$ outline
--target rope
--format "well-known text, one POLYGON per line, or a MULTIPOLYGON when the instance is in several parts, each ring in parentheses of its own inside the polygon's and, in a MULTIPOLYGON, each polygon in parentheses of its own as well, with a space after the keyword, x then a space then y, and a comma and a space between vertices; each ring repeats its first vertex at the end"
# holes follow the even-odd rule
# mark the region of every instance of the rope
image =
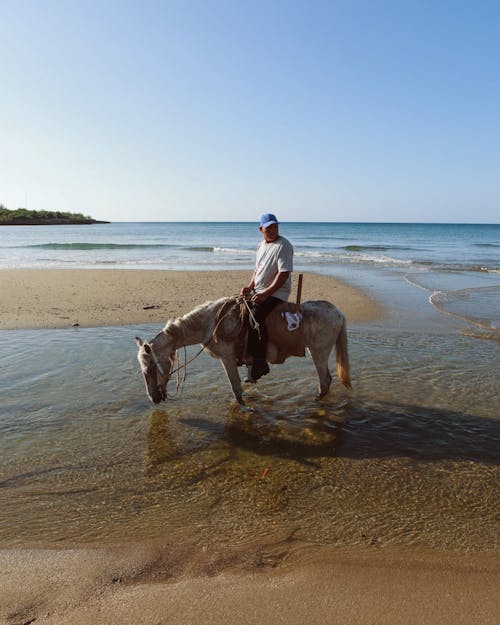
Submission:
MULTIPOLYGON (((168 390, 166 387, 166 392, 167 398, 173 398, 177 396, 182 391, 187 375, 187 364, 189 364, 187 361, 187 353, 186 346, 183 346, 184 356, 184 362, 169 374, 169 380, 173 374, 176 374, 176 389, 175 394, 171 395, 168 394, 168 390), (182 370, 182 377, 178 374, 182 370)), ((175 361, 180 361, 178 348, 175 353, 175 361)), ((197 355, 199 355, 200 351, 197 355)))
MULTIPOLYGON (((244 303, 254 324, 255 324, 260 336, 259 325, 254 316, 246 300, 243 296, 234 296, 228 299, 235 299, 234 303, 221 317, 216 324, 212 332, 212 334, 208 342, 204 344, 201 348, 194 356, 187 360, 187 352, 185 344, 184 347, 184 361, 169 374, 169 379, 176 373, 176 390, 175 395, 170 395, 170 397, 176 397, 180 388, 181 391, 187 377, 187 366, 200 356, 201 354, 209 345, 217 340, 217 331, 220 325, 227 316, 232 313, 234 309, 242 303, 244 303), (183 372, 181 380, 179 377, 179 371, 183 372)), ((179 349, 176 349, 175 354, 175 361, 180 362, 179 353, 179 349)), ((217 314, 228 304, 227 302, 222 305, 217 314)), ((153 358, 158 367, 157 360, 153 352, 153 358)), ((160 367, 160 372, 163 373, 160 367)))
POLYGON ((246 307, 254 328, 258 333, 259 337, 259 340, 261 340, 260 325, 259 323, 254 316, 252 308, 248 305, 248 301, 245 297, 241 297, 242 302, 245 306, 246 307))

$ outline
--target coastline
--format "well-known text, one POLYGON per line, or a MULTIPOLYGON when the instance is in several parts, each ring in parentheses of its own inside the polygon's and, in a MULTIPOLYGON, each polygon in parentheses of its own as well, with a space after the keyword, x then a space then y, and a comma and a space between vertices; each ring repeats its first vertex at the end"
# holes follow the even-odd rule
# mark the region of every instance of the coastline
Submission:
MULTIPOLYGON (((5 269, 0 271, 0 329, 65 328, 75 325, 86 327, 151 323, 165 323, 167 319, 183 315, 205 301, 238 294, 242 286, 250 280, 251 272, 246 270, 208 271, 176 271, 125 269, 5 269)), ((343 311, 349 323, 371 322, 384 316, 384 307, 361 290, 332 277, 305 272, 301 301, 323 299, 331 301, 343 311)), ((291 302, 296 299, 297 274, 295 272, 291 302)))
POLYGON ((39 226, 82 225, 109 224, 112 222, 89 219, 85 220, 53 219, 34 219, 32 220, 18 220, 0 221, 0 226, 39 226))

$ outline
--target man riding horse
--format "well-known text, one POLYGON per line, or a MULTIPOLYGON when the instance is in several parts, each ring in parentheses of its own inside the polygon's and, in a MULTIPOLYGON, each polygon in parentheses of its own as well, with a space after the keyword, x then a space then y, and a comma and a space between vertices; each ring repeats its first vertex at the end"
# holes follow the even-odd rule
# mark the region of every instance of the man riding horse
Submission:
POLYGON ((263 240, 259 245, 257 250, 255 271, 249 284, 241 289, 241 295, 246 297, 251 296, 251 303, 253 315, 258 326, 251 325, 248 336, 247 353, 253 357, 253 365, 248 367, 248 371, 245 383, 255 383, 261 377, 269 373, 269 367, 266 360, 267 342, 267 333, 265 325, 265 319, 274 308, 283 301, 287 301, 291 292, 291 273, 293 269, 293 247, 287 239, 279 235, 279 223, 275 215, 267 213, 261 216, 259 229, 263 235, 263 240))
MULTIPOLYGON (((316 368, 319 380, 319 399, 328 393, 332 379, 329 367, 329 357, 334 346, 336 351, 336 365, 339 381, 350 390, 351 384, 345 315, 331 303, 323 300, 303 302, 300 307, 301 329, 287 327, 277 306, 285 306, 291 291, 291 273, 293 269, 293 248, 289 241, 279 235, 278 221, 274 214, 263 214, 260 221, 260 229, 264 238, 257 250, 256 267, 250 283, 241 289, 241 296, 250 297, 254 317, 258 325, 250 330, 247 349, 253 363, 248 369, 247 382, 254 383, 269 372, 268 360, 273 363, 282 363, 288 356, 304 356, 307 347, 316 368), (279 327, 274 323, 269 344, 265 320, 275 322, 274 316, 281 320, 279 327), (275 315, 269 315, 276 308, 275 315)), ((238 368, 240 361, 241 320, 237 298, 225 297, 216 301, 204 303, 181 317, 168 320, 164 328, 149 342, 137 337, 138 358, 149 398, 156 404, 167 399, 167 385, 176 361, 177 349, 198 343, 202 345, 202 350, 221 360, 236 400, 243 404, 243 394, 238 368)), ((242 362, 251 363, 245 356, 242 362)))

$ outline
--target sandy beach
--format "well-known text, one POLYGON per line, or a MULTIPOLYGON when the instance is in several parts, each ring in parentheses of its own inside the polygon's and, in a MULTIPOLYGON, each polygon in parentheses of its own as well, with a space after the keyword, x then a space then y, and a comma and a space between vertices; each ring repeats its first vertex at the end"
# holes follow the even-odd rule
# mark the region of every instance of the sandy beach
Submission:
POLYGON ((168 548, 155 545, 133 545, 126 548, 56 550, 7 550, 0 552, 2 595, 0 610, 0 624, 18 625, 36 622, 54 625, 207 625, 302 624, 363 625, 494 625, 498 608, 499 562, 492 558, 470 556, 418 555, 401 552, 347 552, 307 547, 290 553, 287 560, 277 565, 282 544, 268 545, 265 552, 228 553, 226 561, 213 559, 200 548, 197 556, 180 562, 168 548))
MULTIPOLYGON (((162 625, 253 624, 424 625, 494 625, 499 609, 500 560, 495 553, 441 553, 391 549, 346 549, 298 543, 287 537, 269 538, 254 546, 229 545, 212 553, 201 537, 177 542, 168 537, 163 542, 117 545, 77 545, 73 548, 5 548, 0 551, 0 625, 50 624, 55 625, 162 625)), ((125 270, 18 270, 0 271, 0 325, 1 329, 87 327, 165 322, 168 318, 184 314, 203 301, 237 293, 250 277, 247 271, 189 272, 125 270)), ((302 299, 330 299, 344 311, 351 325, 384 317, 384 306, 363 292, 328 276, 305 274, 302 299)))
MULTIPOLYGON (((249 282, 251 275, 249 271, 193 272, 148 270, 24 269, 0 270, 0 329, 31 328, 62 328, 77 324, 83 327, 153 323, 164 323, 167 319, 185 314, 197 305, 207 301, 238 294, 242 286, 249 282)), ((349 323, 364 322, 383 316, 383 307, 360 290, 328 276, 308 273, 304 275, 301 301, 326 299, 336 304, 346 315, 349 323)), ((296 275, 291 300, 295 302, 297 282, 296 275)))

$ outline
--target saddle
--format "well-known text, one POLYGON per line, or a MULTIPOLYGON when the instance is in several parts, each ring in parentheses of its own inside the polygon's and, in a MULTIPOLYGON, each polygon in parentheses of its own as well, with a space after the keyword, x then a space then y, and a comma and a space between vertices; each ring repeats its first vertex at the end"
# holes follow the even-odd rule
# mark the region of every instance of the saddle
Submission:
MULTIPOLYGON (((288 330, 288 323, 284 315, 285 312, 292 313, 301 312, 301 308, 297 309, 297 304, 289 302, 284 302, 277 305, 266 318, 265 322, 268 336, 267 357, 268 362, 275 364, 282 364, 288 356, 305 357, 305 347, 304 332, 302 323, 293 331, 288 330)), ((239 311, 234 308, 235 300, 231 300, 222 307, 217 316, 217 320, 221 321, 214 334, 215 340, 235 340, 237 363, 239 367, 247 363, 246 347, 250 320, 247 308, 244 303, 240 304, 239 311), (227 313, 233 305, 233 312, 227 313)))
POLYGON ((277 305, 266 318, 265 322, 268 335, 267 360, 272 363, 277 364, 283 363, 288 356, 305 357, 305 346, 303 322, 293 331, 288 329, 288 323, 285 317, 284 312, 292 313, 301 312, 301 307, 297 308, 296 303, 286 302, 277 305))

